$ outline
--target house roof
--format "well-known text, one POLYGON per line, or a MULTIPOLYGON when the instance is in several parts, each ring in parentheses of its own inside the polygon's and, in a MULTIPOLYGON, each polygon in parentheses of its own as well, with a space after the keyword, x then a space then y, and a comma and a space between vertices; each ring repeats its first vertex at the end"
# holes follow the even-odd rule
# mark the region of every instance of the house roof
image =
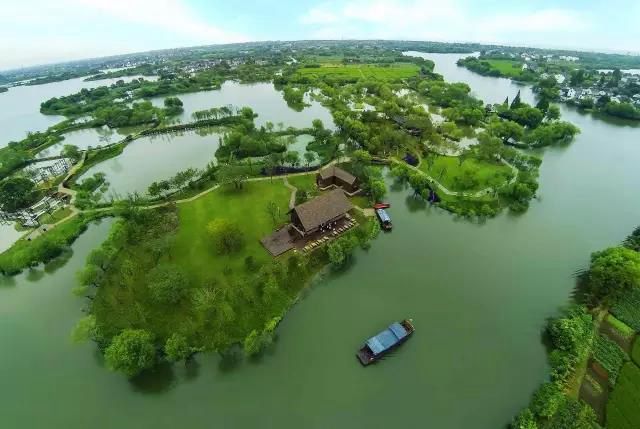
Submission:
POLYGON ((321 178, 324 180, 328 179, 332 177, 336 177, 349 185, 353 185, 356 181, 356 177, 342 169, 338 167, 334 166, 330 166, 323 169, 319 172, 321 178))
POLYGON ((311 230, 348 212, 353 207, 345 195, 343 189, 335 189, 300 205, 296 206, 293 210, 297 215, 305 231, 311 230))

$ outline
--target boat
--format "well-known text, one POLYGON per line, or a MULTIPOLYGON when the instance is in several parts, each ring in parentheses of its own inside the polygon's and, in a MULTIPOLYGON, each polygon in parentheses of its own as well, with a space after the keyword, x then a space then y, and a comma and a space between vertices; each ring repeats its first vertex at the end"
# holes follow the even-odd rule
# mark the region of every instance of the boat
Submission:
POLYGON ((372 207, 375 209, 385 209, 390 208, 390 204, 388 203, 377 203, 372 207))
POLYGON ((412 335, 415 329, 410 319, 399 322, 394 322, 386 329, 375 336, 368 339, 362 348, 355 354, 363 366, 365 366, 375 362, 381 358, 386 354, 403 343, 412 335))
POLYGON ((387 212, 383 209, 376 209, 375 211, 378 218, 380 222, 381 226, 384 230, 391 230, 392 228, 392 224, 391 219, 387 212))

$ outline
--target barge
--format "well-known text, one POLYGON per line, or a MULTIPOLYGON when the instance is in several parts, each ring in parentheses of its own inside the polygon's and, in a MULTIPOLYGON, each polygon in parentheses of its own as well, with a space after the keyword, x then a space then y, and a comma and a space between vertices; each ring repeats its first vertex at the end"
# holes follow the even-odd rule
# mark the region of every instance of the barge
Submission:
POLYGON ((375 362, 381 358, 386 354, 406 341, 413 333, 415 329, 410 319, 399 322, 395 322, 386 329, 375 336, 368 339, 364 345, 356 354, 357 357, 363 366, 365 366, 375 362))
POLYGON ((380 222, 382 229, 385 230, 390 231, 392 228, 392 224, 391 219, 386 210, 379 208, 381 209, 376 209, 375 212, 380 222))

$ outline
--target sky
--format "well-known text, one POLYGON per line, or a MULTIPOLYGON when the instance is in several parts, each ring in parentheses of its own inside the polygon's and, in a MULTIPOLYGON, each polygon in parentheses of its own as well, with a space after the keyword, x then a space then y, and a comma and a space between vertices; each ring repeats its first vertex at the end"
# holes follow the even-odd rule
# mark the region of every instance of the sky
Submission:
POLYGON ((245 2, 210 0, 3 0, 0 4, 0 70, 47 63, 167 48, 247 41, 316 39, 390 39, 476 42, 545 47, 628 52, 640 52, 640 2, 636 0, 392 0, 250 0, 245 2))

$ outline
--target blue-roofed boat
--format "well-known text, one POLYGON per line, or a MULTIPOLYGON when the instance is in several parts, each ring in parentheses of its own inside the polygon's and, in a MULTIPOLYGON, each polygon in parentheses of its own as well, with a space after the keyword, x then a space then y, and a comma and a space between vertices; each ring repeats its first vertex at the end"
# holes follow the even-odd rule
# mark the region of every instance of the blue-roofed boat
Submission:
POLYGON ((399 322, 395 322, 386 329, 375 336, 368 339, 363 347, 358 351, 356 355, 362 364, 366 366, 376 361, 395 348, 404 343, 415 330, 411 320, 410 319, 399 322))
POLYGON ((391 230, 392 228, 392 224, 391 219, 386 210, 380 208, 375 210, 377 216, 383 229, 386 230, 391 230))

